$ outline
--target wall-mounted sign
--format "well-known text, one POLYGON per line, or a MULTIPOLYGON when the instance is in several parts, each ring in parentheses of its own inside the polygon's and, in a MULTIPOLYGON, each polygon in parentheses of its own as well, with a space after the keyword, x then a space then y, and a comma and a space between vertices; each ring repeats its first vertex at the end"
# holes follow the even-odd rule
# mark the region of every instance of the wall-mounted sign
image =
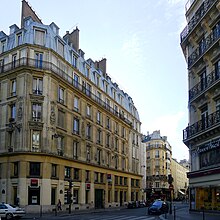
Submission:
POLYGON ((90 183, 86 183, 86 190, 90 190, 91 186, 91 184, 90 183))
POLYGON ((30 184, 31 187, 38 187, 38 179, 31 179, 30 184))

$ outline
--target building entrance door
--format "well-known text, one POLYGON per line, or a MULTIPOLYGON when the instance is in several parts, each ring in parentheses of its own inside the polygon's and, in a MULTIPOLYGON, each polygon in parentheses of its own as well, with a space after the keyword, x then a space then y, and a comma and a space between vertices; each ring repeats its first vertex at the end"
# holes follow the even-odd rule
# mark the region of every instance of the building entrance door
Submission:
POLYGON ((95 189, 95 208, 98 209, 103 208, 104 207, 103 202, 103 189, 95 189))

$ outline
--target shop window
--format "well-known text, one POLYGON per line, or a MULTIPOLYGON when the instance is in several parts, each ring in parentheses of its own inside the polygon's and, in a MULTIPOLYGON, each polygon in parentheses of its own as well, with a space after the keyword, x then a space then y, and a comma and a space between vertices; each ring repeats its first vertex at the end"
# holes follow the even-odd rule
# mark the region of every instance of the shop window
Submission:
POLYGON ((73 204, 78 204, 79 198, 79 190, 75 189, 73 191, 73 204))

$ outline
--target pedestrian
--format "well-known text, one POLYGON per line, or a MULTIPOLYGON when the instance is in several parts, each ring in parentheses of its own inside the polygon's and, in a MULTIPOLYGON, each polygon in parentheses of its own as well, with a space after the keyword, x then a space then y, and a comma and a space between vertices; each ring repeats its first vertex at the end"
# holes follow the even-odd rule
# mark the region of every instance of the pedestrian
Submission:
POLYGON ((62 211, 61 202, 59 198, 57 206, 57 210, 60 211, 58 210, 62 211))

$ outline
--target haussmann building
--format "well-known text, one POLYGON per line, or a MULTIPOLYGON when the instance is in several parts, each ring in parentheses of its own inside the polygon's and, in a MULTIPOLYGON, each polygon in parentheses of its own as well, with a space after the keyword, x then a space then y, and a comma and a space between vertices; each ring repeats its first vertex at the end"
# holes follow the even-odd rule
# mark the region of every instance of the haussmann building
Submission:
POLYGON ((118 84, 112 81, 106 71, 106 58, 96 61, 84 58, 84 53, 79 47, 79 30, 77 26, 71 33, 67 32, 63 38, 59 34, 59 27, 53 22, 48 25, 43 24, 27 2, 22 0, 22 16, 20 29, 16 24, 10 25, 10 31, 8 35, 1 31, 0 36, 0 201, 26 207, 27 212, 39 211, 39 207, 43 212, 52 211, 59 198, 64 207, 71 203, 71 210, 115 207, 124 205, 131 201, 140 200, 141 185, 140 164, 140 151, 141 137, 140 133, 141 123, 132 99, 128 94, 119 88, 118 84))
POLYGON ((189 149, 190 159, 190 172, 188 172, 190 196, 190 210, 200 210, 204 208, 206 210, 220 210, 220 46, 220 0, 190 0, 186 5, 186 13, 187 25, 181 34, 181 46, 187 62, 188 68, 188 97, 189 119, 189 124, 183 131, 183 141, 189 149))

